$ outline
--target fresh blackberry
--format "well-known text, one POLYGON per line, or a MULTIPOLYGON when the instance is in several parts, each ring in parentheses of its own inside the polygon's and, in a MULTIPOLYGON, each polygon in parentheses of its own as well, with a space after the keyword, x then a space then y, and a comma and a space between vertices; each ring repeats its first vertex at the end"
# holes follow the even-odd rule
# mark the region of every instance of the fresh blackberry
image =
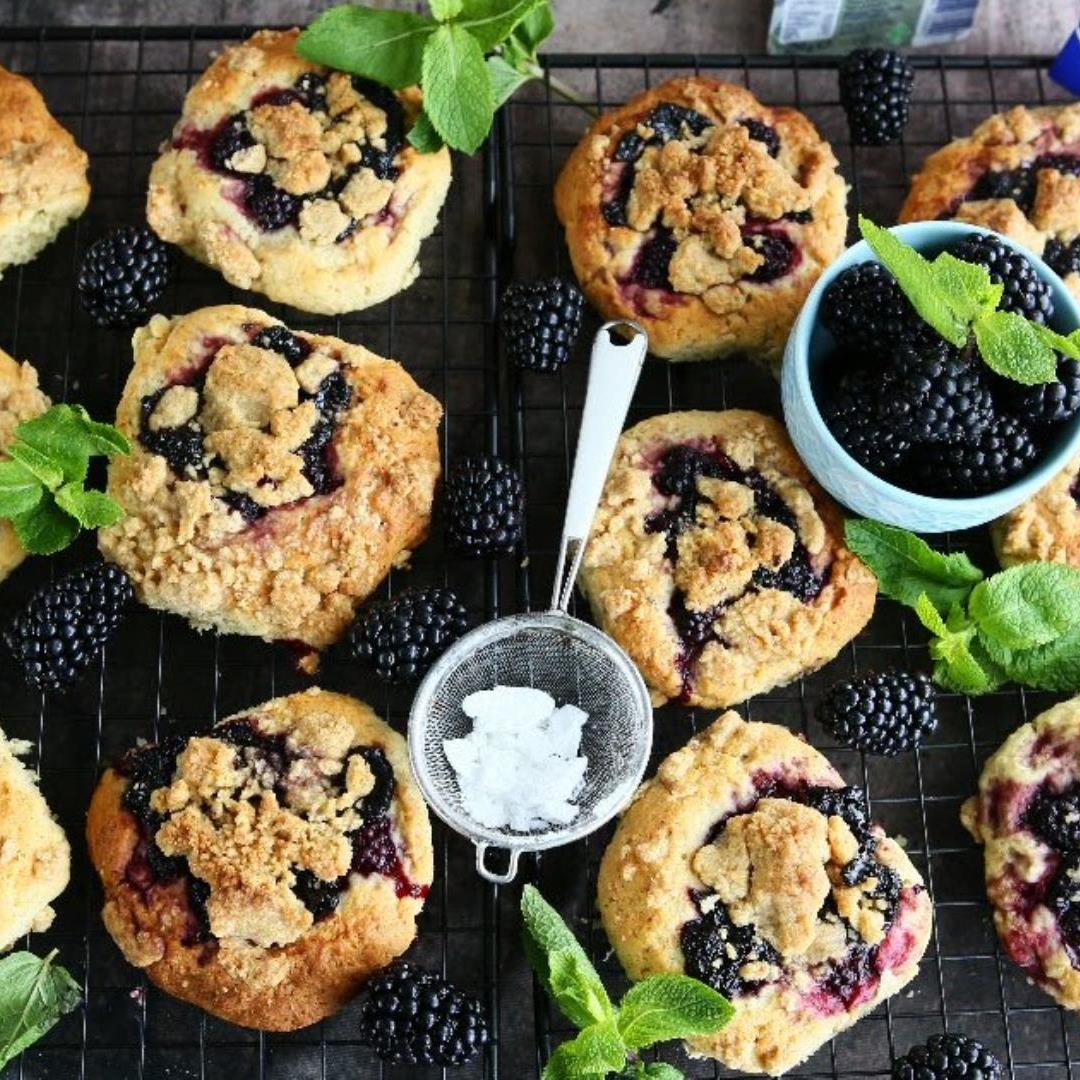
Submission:
POLYGON ((561 278, 553 277, 532 282, 516 282, 509 285, 503 293, 500 308, 502 330, 511 360, 520 368, 549 373, 557 371, 565 365, 581 329, 583 298, 576 286, 561 278))
POLYGON ((233 173, 229 163, 235 154, 254 145, 256 141, 246 126, 244 113, 238 113, 227 119, 209 146, 209 156, 212 167, 222 172, 233 173))
POLYGON ((885 145, 899 141, 908 121, 915 73, 906 59, 894 51, 882 49, 858 49, 851 53, 841 65, 839 74, 840 100, 847 116, 853 143, 862 146, 885 145))
POLYGON ((480 456, 462 459, 449 471, 445 491, 448 543, 451 548, 471 557, 511 554, 521 539, 524 508, 524 496, 521 477, 511 465, 495 457, 480 456))
POLYGON ((775 128, 759 120, 751 118, 739 120, 740 125, 746 128, 750 138, 764 144, 770 156, 774 158, 778 156, 781 147, 780 138, 775 128))
POLYGON ((422 589, 408 589, 393 599, 371 605, 353 627, 350 635, 353 654, 372 666, 379 677, 390 683, 415 681, 443 651, 466 631, 468 624, 467 610, 450 589, 438 587, 422 589))
POLYGON ((832 686, 820 704, 818 712, 819 720, 839 743, 870 753, 891 756, 917 746, 937 725, 936 698, 932 684, 926 674, 895 671, 888 671, 839 682, 832 686))
POLYGON ((839 274, 826 291, 821 304, 821 320, 833 337, 842 343, 874 350, 892 347, 909 336, 915 327, 922 325, 916 312, 891 273, 879 263, 865 262, 851 267, 839 274))
POLYGON ((910 439, 892 429, 882 425, 881 419, 888 393, 895 383, 889 372, 874 373, 856 369, 840 376, 832 393, 822 404, 822 414, 828 428, 844 449, 861 465, 882 478, 890 479, 906 461, 911 449, 910 439))
POLYGON ((169 249, 146 225, 122 227, 96 241, 88 250, 82 261, 76 285, 83 307, 95 322, 102 327, 125 328, 133 326, 144 320, 150 307, 162 296, 170 280, 172 269, 169 249))
POLYGON ((1002 1064, 988 1049, 975 1040, 959 1033, 933 1034, 924 1045, 916 1046, 894 1062, 892 1073, 894 1080, 997 1080, 1005 1074, 1002 1064))
POLYGON ((713 121, 695 110, 671 103, 665 102, 655 108, 644 121, 645 125, 651 129, 658 140, 665 143, 683 135, 684 130, 694 136, 700 135, 705 129, 713 125, 713 121))
POLYGON ((296 871, 293 892, 311 913, 316 921, 326 918, 336 911, 341 895, 341 890, 336 881, 326 882, 306 868, 296 871))
POLYGON ((247 209, 261 229, 270 232, 279 230, 287 226, 296 224, 303 204, 301 199, 277 187, 267 174, 258 174, 248 182, 246 198, 247 209))
POLYGON ((1034 322, 1045 324, 1053 315, 1053 303, 1049 285, 1041 279, 1031 261, 996 236, 984 234, 972 234, 949 246, 948 251, 958 259, 983 266, 988 270, 992 280, 1004 285, 1004 293, 999 306, 1001 310, 1015 312, 1034 322))
POLYGON ((4 640, 28 684, 39 690, 59 690, 76 682, 115 632, 133 595, 132 583, 123 571, 110 563, 94 563, 39 589, 6 629, 4 640))
POLYGON ((737 925, 732 921, 725 904, 719 902, 705 914, 684 924, 680 933, 680 943, 683 954, 685 973, 705 983, 726 996, 733 997, 754 991, 760 984, 745 979, 740 972, 750 963, 781 964, 781 959, 774 947, 758 935, 753 925, 737 925))
POLYGON ((993 199, 1012 199, 1025 214, 1029 213, 1033 205, 1035 193, 1036 177, 1034 171, 1029 167, 1021 167, 1014 170, 988 170, 976 182, 965 201, 993 199))
POLYGON ((927 494, 949 497, 968 497, 999 490, 1013 483, 1029 471, 1038 456, 1038 448, 1028 428, 1012 418, 1004 417, 997 420, 974 441, 928 447, 926 453, 916 462, 915 477, 917 489, 927 494))
POLYGON ((1044 261, 1060 276, 1064 278, 1071 273, 1080 273, 1080 238, 1072 241, 1067 245, 1056 239, 1051 239, 1047 241, 1043 254, 1044 261))
POLYGON ((1005 410, 1033 429, 1045 428, 1070 420, 1080 412, 1080 361, 1059 355, 1056 381, 1028 386, 1000 377, 996 382, 996 395, 1005 410))
POLYGON ((489 1035, 484 1008, 478 999, 456 988, 441 976, 402 962, 398 962, 368 982, 368 994, 360 1012, 358 1037, 361 1044, 372 1048, 384 1062, 415 1067, 460 1066, 475 1056, 488 1043, 489 1035))
POLYGON ((271 325, 260 330, 251 341, 252 345, 280 354, 293 366, 299 365, 312 351, 310 344, 281 325, 271 325))
POLYGON ((158 403, 169 387, 164 387, 142 399, 141 406, 142 421, 138 439, 148 451, 164 458, 175 474, 187 477, 205 475, 203 433, 197 424, 189 422, 179 426, 151 430, 147 424, 158 403))
POLYGON ((995 419, 994 399, 980 365, 967 362, 948 342, 938 339, 934 341, 906 341, 901 343, 894 354, 893 362, 900 379, 885 404, 888 426, 915 444, 941 444, 972 441, 986 432, 995 419))
POLYGON ((767 233, 752 233, 744 238, 747 245, 763 256, 763 263, 744 279, 759 284, 766 284, 786 276, 795 264, 797 250, 794 244, 784 236, 767 233))
POLYGON ((639 248, 628 278, 629 283, 638 285, 643 288, 671 291, 672 287, 669 275, 670 263, 678 244, 672 231, 662 226, 658 226, 639 248))
POLYGON ((1030 803, 1024 815, 1024 824, 1048 845, 1064 855, 1080 855, 1080 788, 1074 788, 1069 791, 1060 793, 1044 789, 1030 803))

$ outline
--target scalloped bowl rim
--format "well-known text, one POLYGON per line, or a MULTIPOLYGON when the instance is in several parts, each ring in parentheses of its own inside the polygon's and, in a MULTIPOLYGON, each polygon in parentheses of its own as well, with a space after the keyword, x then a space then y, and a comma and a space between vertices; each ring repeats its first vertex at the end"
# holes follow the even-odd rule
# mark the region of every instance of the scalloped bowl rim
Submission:
MULTIPOLYGON (((954 519, 959 511, 972 518, 972 525, 983 524, 1013 509, 1051 481, 1067 464, 1080 447, 1080 415, 1067 424, 1056 449, 1020 480, 995 492, 964 498, 937 497, 916 493, 883 480, 856 461, 836 439, 823 419, 811 381, 809 360, 811 338, 823 294, 839 274, 855 264, 868 261, 881 262, 865 240, 861 240, 846 249, 820 276, 804 303, 790 337, 783 361, 784 368, 793 367, 794 386, 830 457, 839 457, 866 487, 895 503, 903 503, 919 513, 941 512, 954 519), (974 521, 981 512, 985 514, 981 521, 974 521)), ((939 239, 975 233, 994 236, 1031 260, 1042 278, 1054 288, 1055 322, 1062 313, 1074 329, 1080 328, 1080 305, 1059 276, 1045 264, 1041 258, 1012 239, 979 226, 953 221, 923 221, 892 226, 889 230, 918 249, 936 244, 939 239), (1058 305, 1064 299, 1064 313, 1058 305)), ((791 406, 785 393, 782 407, 786 416, 791 406)), ((832 486, 820 477, 816 477, 825 488, 832 490, 832 486)))

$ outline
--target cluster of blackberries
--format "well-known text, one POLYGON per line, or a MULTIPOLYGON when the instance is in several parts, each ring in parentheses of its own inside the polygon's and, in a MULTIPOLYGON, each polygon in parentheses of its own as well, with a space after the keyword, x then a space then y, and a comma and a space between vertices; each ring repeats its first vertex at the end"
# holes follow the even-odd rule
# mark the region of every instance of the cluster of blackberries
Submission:
MULTIPOLYGON (((909 490, 941 497, 969 497, 1002 489, 1023 477, 1058 436, 1062 424, 1080 414, 1080 362, 1060 357, 1056 381, 1029 387, 995 375, 980 359, 973 345, 960 350, 943 340, 920 318, 892 275, 877 263, 863 263, 841 273, 822 298, 821 319, 839 346, 821 371, 821 409, 827 426, 845 449, 870 472, 909 490)), ((959 259, 987 267, 992 279, 1005 287, 1000 307, 1042 324, 1053 316, 1052 297, 1031 262, 997 237, 979 234, 963 238, 947 249, 959 259)))
POLYGON ((831 687, 819 706, 818 717, 823 726, 839 743, 871 753, 890 756, 918 746, 937 727, 936 694, 929 677, 921 673, 887 671, 838 682, 831 687))

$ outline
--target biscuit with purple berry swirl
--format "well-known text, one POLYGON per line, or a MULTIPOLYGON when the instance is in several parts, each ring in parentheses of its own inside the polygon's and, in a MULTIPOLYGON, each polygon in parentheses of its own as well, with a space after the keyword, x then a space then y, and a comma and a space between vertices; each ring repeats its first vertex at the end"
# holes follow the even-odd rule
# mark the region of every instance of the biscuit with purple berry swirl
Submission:
POLYGON ((655 416, 625 431, 617 447, 583 562, 580 582, 600 626, 619 642, 637 664, 657 701, 675 699, 692 706, 727 707, 813 671, 832 659, 871 619, 878 585, 870 570, 844 545, 842 513, 802 465, 780 421, 753 411, 730 410, 722 412, 692 411, 655 416))
POLYGON ((105 889, 104 924, 125 957, 163 990, 234 1024, 286 1032, 313 1024, 340 1009, 368 978, 409 948, 433 875, 430 822, 411 774, 405 742, 363 703, 343 695, 312 689, 247 709, 194 736, 169 734, 135 748, 105 772, 93 796, 87 823, 89 854, 105 889))
POLYGON ((449 151, 421 154, 406 141, 421 107, 418 89, 395 90, 311 63, 294 52, 299 30, 286 31, 260 31, 247 41, 224 50, 188 92, 181 116, 152 169, 147 200, 147 221, 160 237, 220 271, 228 282, 308 312, 338 314, 369 307, 398 293, 417 279, 420 243, 434 230, 451 178, 449 151))
POLYGON ((1080 698, 1060 703, 1014 731, 983 768, 977 795, 965 802, 960 815, 965 826, 984 850, 985 881, 997 931, 1007 954, 1033 982, 1066 1008, 1080 1010, 1080 698))
POLYGON ((734 1069, 779 1076, 797 1065, 913 979, 932 932, 932 905, 921 878, 904 851, 868 818, 862 791, 847 786, 825 757, 785 728, 765 723, 749 723, 730 711, 665 760, 631 802, 602 858, 598 880, 598 905, 605 929, 628 976, 634 980, 665 972, 690 974, 725 994, 735 1006, 734 1018, 718 1034, 687 1040, 688 1052, 714 1058, 734 1069))
POLYGON ((846 189, 831 148, 805 116, 794 109, 764 106, 746 89, 707 77, 676 78, 637 96, 597 120, 571 154, 556 184, 555 199, 576 274, 586 295, 606 319, 634 319, 648 331, 652 353, 670 360, 699 360, 746 353, 776 365, 801 304, 824 268, 843 250, 846 227, 846 189))
POLYGON ((334 337, 292 331, 257 309, 224 304, 170 319, 157 315, 133 336, 135 359, 115 421, 133 445, 133 453, 110 462, 108 491, 127 512, 123 521, 99 532, 101 552, 127 572, 142 603, 187 617, 195 626, 324 648, 339 638, 350 622, 355 608, 427 534, 440 464, 438 433, 442 409, 397 363, 334 337))

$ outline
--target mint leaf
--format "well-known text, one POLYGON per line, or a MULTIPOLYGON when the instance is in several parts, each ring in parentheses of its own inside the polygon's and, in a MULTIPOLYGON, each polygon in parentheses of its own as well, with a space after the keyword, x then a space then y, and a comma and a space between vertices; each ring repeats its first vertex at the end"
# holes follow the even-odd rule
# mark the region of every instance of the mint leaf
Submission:
POLYGON ((411 145, 421 153, 435 153, 445 145, 442 139, 434 128, 425 111, 421 112, 417 117, 407 137, 411 145))
POLYGON ((993 282, 985 266, 965 262, 946 252, 941 252, 930 265, 931 277, 936 286, 945 296, 956 314, 964 321, 970 323, 978 316, 996 310, 1005 289, 1002 284, 993 282))
POLYGON ((1037 336, 1047 344, 1050 348, 1058 351, 1074 359, 1080 359, 1080 330, 1074 331, 1068 336, 1062 335, 1048 327, 1037 323, 1031 323, 1037 336))
POLYGON ((938 609, 925 592, 920 594, 913 607, 917 616, 924 627, 936 636, 944 636, 949 632, 947 626, 938 609))
POLYGON ((419 83, 422 77, 422 61, 425 45, 439 26, 433 19, 406 11, 380 10, 347 4, 328 9, 306 28, 297 41, 296 52, 305 58, 337 69, 370 78, 396 90, 419 83))
POLYGON ((1080 569, 1063 564, 1034 562, 1016 566, 998 573, 976 586, 970 597, 969 611, 981 634, 1013 650, 1022 650, 1051 643, 1080 625, 1080 569))
POLYGON ((494 55, 487 58, 486 62, 491 80, 494 104, 496 110, 502 106, 516 91, 520 86, 532 79, 531 74, 524 74, 512 66, 502 56, 494 55))
POLYGON ((494 115, 494 101, 491 81, 479 42, 459 24, 442 24, 429 38, 423 51, 422 78, 425 93, 424 110, 436 131, 449 145, 471 154, 478 149, 490 129, 494 115))
POLYGON ((56 504, 65 512, 75 518, 82 528, 89 529, 109 526, 115 524, 124 518, 125 514, 121 506, 105 493, 94 490, 86 490, 79 484, 72 482, 61 487, 55 494, 56 504))
POLYGON ((651 1080, 685 1080, 684 1074, 679 1069, 665 1062, 652 1062, 645 1066, 643 1075, 651 1080))
POLYGON ((39 479, 25 467, 14 461, 0 461, 0 517, 9 518, 32 509, 43 497, 44 489, 39 479))
POLYGON ((612 1072, 621 1072, 626 1066, 627 1050, 613 1022, 594 1024, 581 1031, 572 1041, 562 1044, 552 1056, 542 1074, 543 1080, 579 1080, 583 1077, 596 1076, 605 1077, 612 1072))
POLYGON ((444 22, 455 17, 461 13, 463 6, 463 0, 429 0, 429 6, 434 17, 437 21, 444 22))
POLYGON ((845 525, 845 536, 848 547, 866 563, 878 578, 880 590, 884 595, 912 607, 922 594, 926 594, 940 612, 948 611, 955 603, 964 603, 974 585, 983 579, 983 573, 962 552, 946 555, 935 551, 924 541, 909 531, 867 519, 849 519, 845 525))
POLYGON ((547 954, 548 977, 551 995, 564 1015, 579 1028, 584 1028, 594 1023, 608 1022, 614 1019, 615 1010, 597 973, 579 947, 557 949, 547 954))
POLYGON ((1063 693, 1074 693, 1080 690, 1080 627, 1048 644, 1017 652, 1006 649, 998 643, 991 640, 984 641, 987 651, 1009 679, 1037 689, 1063 693))
POLYGON ((532 12, 546 5, 546 0, 464 0, 462 17, 458 25, 474 37, 482 52, 487 53, 505 40, 517 26, 532 12))
POLYGON ((1057 359, 1052 348, 1036 331, 1033 324, 1015 312, 995 311, 978 318, 974 324, 976 343, 983 361, 998 374, 1026 385, 1034 385, 1054 380, 1057 372, 1057 359))
POLYGON ((58 507, 53 497, 49 495, 33 508, 11 518, 16 533, 24 548, 31 554, 52 555, 68 546, 79 533, 79 524, 77 520, 58 507))
POLYGON ((63 470, 48 457, 36 449, 16 439, 7 449, 9 456, 36 476, 44 486, 50 490, 55 490, 64 480, 63 470))
POLYGON ((41 959, 28 952, 17 952, 0 959, 0 1070, 24 1050, 35 1043, 49 1031, 61 1017, 79 1006, 82 995, 79 986, 65 969, 53 963, 56 951, 41 959))
POLYGON ((618 1015, 618 1029, 626 1045, 633 1050, 672 1039, 711 1034, 723 1027, 731 1018, 734 1012, 732 1006, 722 995, 696 979, 681 974, 658 974, 649 977, 631 987, 620 1003, 618 1015))
POLYGON ((534 59, 540 46, 555 29, 555 19, 549 0, 544 0, 535 7, 515 26, 509 39, 534 59))
POLYGON ((125 455, 131 453, 131 443, 124 434, 111 424, 94 421, 81 405, 71 406, 80 419, 90 450, 91 456, 106 456, 125 455))
POLYGON ((968 322, 958 315, 935 279, 930 263, 919 253, 892 234, 889 230, 882 228, 860 214, 859 225, 863 237, 881 261, 893 275, 919 315, 947 340, 958 347, 964 346, 968 338, 968 322))
POLYGON ((85 477, 94 447, 80 415, 72 406, 61 404, 54 406, 41 415, 21 423, 16 432, 18 442, 31 448, 60 469, 64 480, 81 482, 85 477))

